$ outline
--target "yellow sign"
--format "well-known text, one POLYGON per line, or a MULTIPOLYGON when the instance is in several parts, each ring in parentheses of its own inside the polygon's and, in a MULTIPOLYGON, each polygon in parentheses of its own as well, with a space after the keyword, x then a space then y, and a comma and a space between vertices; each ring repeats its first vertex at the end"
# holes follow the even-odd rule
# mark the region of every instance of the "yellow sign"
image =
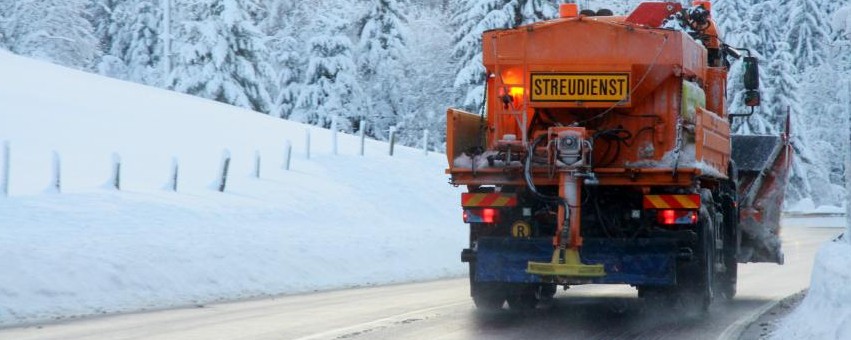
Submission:
POLYGON ((532 226, 525 221, 516 221, 512 226, 511 231, 512 236, 516 238, 527 238, 532 237, 532 226))
POLYGON ((581 101, 588 102, 616 102, 629 100, 630 77, 628 73, 533 73, 531 76, 530 101, 547 102, 581 101))

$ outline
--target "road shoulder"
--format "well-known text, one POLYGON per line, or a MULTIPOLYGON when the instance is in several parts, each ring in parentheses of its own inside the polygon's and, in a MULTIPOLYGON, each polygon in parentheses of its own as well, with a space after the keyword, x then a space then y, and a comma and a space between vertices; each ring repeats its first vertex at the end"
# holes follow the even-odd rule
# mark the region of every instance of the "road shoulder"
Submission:
POLYGON ((755 320, 745 327, 744 331, 739 335, 738 339, 744 340, 763 339, 770 339, 772 335, 777 328, 780 322, 796 308, 803 300, 808 290, 804 290, 781 300, 772 307, 762 314, 755 320))

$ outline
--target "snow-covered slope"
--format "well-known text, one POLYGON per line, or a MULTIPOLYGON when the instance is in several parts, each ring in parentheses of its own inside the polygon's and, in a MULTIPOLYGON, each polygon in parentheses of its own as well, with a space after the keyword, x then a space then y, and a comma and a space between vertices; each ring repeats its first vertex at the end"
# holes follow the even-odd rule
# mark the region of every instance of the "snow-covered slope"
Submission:
POLYGON ((185 305, 216 300, 463 275, 465 269, 457 258, 467 239, 458 206, 460 189, 446 185, 445 156, 397 146, 395 157, 389 157, 386 144, 367 140, 366 157, 357 156, 358 137, 339 135, 339 155, 331 155, 331 131, 300 125, 202 99, 82 73, 0 52, 0 142, 11 142, 10 197, 0 197, 0 326, 70 316, 185 305), (224 148, 233 156, 226 193, 213 190, 224 148), (108 188, 113 152, 122 158, 121 192, 108 188), (47 189, 52 181, 52 151, 61 155, 61 195, 47 189), (179 192, 162 189, 169 182, 173 157, 179 161, 179 192), (281 170, 286 140, 293 144, 292 171, 281 170), (253 179, 254 154, 262 155, 261 179, 253 179), (311 132, 312 155, 309 161, 305 155, 306 129, 311 132))
POLYGON ((845 240, 840 240, 833 242, 827 242, 820 248, 815 260, 810 287, 807 295, 801 304, 789 315, 784 318, 772 338, 776 340, 813 339, 851 339, 851 282, 851 245, 845 240))

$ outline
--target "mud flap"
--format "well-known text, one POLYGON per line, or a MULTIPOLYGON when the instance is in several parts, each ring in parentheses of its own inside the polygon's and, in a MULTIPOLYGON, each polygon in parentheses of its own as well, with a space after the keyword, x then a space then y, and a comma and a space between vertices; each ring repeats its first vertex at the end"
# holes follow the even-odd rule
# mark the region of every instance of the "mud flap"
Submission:
MULTIPOLYGON (((585 283, 647 285, 675 285, 675 266, 678 246, 675 239, 630 239, 626 240, 586 238, 580 256, 583 263, 599 263, 604 265, 606 276, 579 280, 585 283)), ((483 237, 478 240, 475 280, 479 282, 530 283, 541 283, 541 277, 526 272, 528 262, 550 262, 553 251, 552 238, 537 238, 527 239, 483 237)))
POLYGON ((739 263, 756 262, 768 262, 782 264, 784 260, 780 237, 780 218, 792 157, 787 128, 787 133, 781 136, 759 135, 732 135, 732 158, 737 167, 738 189, 739 224, 741 232, 741 241, 737 259, 739 263))

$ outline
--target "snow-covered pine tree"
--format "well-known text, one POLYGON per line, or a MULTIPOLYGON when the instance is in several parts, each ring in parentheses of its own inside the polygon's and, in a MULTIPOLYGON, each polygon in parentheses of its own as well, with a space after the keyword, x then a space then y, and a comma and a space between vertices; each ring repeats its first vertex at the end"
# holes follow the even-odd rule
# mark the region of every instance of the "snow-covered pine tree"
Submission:
POLYGON ((284 0, 279 0, 269 4, 269 11, 262 25, 263 29, 270 38, 267 43, 276 77, 271 79, 274 84, 270 89, 276 89, 273 93, 273 105, 271 115, 286 119, 292 115, 299 95, 300 84, 307 62, 304 53, 304 28, 308 26, 308 11, 315 10, 312 2, 284 0))
POLYGON ((529 23, 554 18, 558 12, 555 2, 540 0, 471 0, 455 4, 452 25, 455 29, 453 54, 456 61, 456 75, 454 84, 457 94, 454 102, 467 110, 478 112, 483 105, 485 70, 482 64, 481 40, 483 31, 500 28, 510 28, 529 23))
POLYGON ((314 34, 307 44, 308 65, 300 91, 296 106, 289 119, 329 128, 333 117, 337 116, 342 118, 338 123, 341 130, 352 131, 352 122, 356 122, 364 117, 364 99, 363 92, 357 80, 357 68, 355 62, 352 43, 347 34, 351 22, 345 21, 339 6, 332 4, 317 4, 315 18, 310 28, 314 34))
POLYGON ((400 117, 400 142, 405 145, 421 147, 422 130, 429 130, 429 144, 431 148, 441 151, 444 147, 446 122, 445 113, 453 93, 452 87, 454 71, 451 67, 451 33, 444 23, 448 20, 448 14, 438 8, 420 7, 414 6, 408 18, 410 37, 408 46, 409 52, 409 63, 417 66, 410 68, 407 79, 400 84, 406 98, 403 111, 407 113, 400 117))
MULTIPOLYGON (((713 2, 712 8, 713 17, 716 21, 722 41, 731 46, 749 49, 760 61, 760 66, 766 67, 764 58, 759 54, 757 47, 763 44, 761 36, 754 30, 752 25, 745 23, 754 13, 749 10, 749 1, 720 0, 713 2)), ((741 60, 731 60, 731 65, 728 76, 727 89, 728 97, 726 109, 728 113, 740 114, 750 110, 744 103, 745 90, 743 80, 743 69, 741 60)), ((746 119, 734 119, 733 129, 739 133, 772 133, 776 130, 771 121, 772 112, 764 107, 756 109, 758 113, 746 119)), ((765 91, 765 72, 759 74, 763 90, 762 94, 764 100, 771 95, 771 91, 765 91)))
POLYGON ((11 2, 10 7, 6 8, 7 17, 2 28, 9 49, 17 54, 34 57, 70 67, 81 69, 91 69, 100 54, 98 42, 93 33, 93 27, 87 19, 87 0, 17 0, 11 2))
POLYGON ((794 114, 800 114, 803 112, 799 95, 799 85, 796 80, 797 74, 794 57, 790 52, 790 47, 788 43, 784 42, 775 42, 775 52, 768 60, 768 66, 762 72, 764 76, 762 80, 764 91, 768 94, 762 103, 763 108, 774 116, 782 117, 777 121, 778 125, 784 120, 788 107, 794 114))
POLYGON ((277 77, 277 84, 278 92, 275 97, 273 109, 270 114, 282 118, 287 119, 291 116, 296 104, 299 94, 301 74, 302 67, 306 64, 303 57, 300 53, 300 48, 301 44, 292 36, 286 36, 282 35, 275 38, 278 42, 275 44, 278 48, 275 52, 273 57, 281 67, 277 77))
POLYGON ((749 7, 747 16, 748 20, 740 25, 748 27, 750 32, 759 38, 755 41, 755 45, 749 45, 746 47, 757 51, 760 56, 768 57, 774 54, 774 42, 779 41, 785 32, 780 29, 783 26, 779 24, 775 6, 775 0, 753 0, 753 4, 749 7))
MULTIPOLYGON (((370 98, 367 117, 368 127, 367 132, 372 136, 383 137, 389 128, 397 124, 405 113, 403 109, 405 97, 402 91, 403 83, 408 81, 409 67, 407 42, 409 33, 406 26, 407 20, 399 3, 395 0, 368 0, 366 13, 358 20, 358 34, 357 59, 358 73, 365 95, 370 98)), ((407 133, 400 127, 400 135, 407 133)))
POLYGON ((7 37, 6 30, 7 24, 8 26, 8 21, 11 15, 11 11, 14 0, 0 0, 0 49, 8 49, 7 37))
POLYGON ((827 12, 817 0, 790 0, 789 20, 783 23, 782 27, 788 27, 788 31, 786 31, 785 39, 790 45, 791 51, 795 58, 795 65, 801 70, 807 70, 810 66, 819 65, 825 62, 825 46, 829 35, 825 24, 827 21, 827 12))
POLYGON ((291 116, 296 104, 298 98, 302 75, 306 62, 301 48, 303 44, 297 40, 294 36, 288 35, 286 30, 280 30, 273 39, 272 57, 278 67, 276 82, 277 93, 273 102, 273 108, 270 114, 282 118, 287 119, 291 116))
POLYGON ((830 30, 826 3, 822 1, 808 0, 796 0, 790 13, 790 26, 787 34, 790 44, 798 43, 797 48, 793 45, 792 49, 801 73, 798 79, 801 85, 801 95, 806 112, 802 122, 805 134, 811 137, 806 148, 812 155, 813 171, 809 175, 813 192, 819 192, 814 198, 818 203, 833 203, 839 199, 838 188, 834 185, 843 182, 844 154, 835 146, 844 144, 844 133, 836 128, 836 122, 844 120, 844 110, 836 109, 843 85, 841 74, 843 74, 843 54, 840 45, 830 39, 830 30))
POLYGON ((98 41, 101 48, 104 52, 104 54, 108 54, 109 47, 112 46, 112 40, 118 27, 117 26, 123 24, 120 22, 116 22, 115 10, 123 3, 128 0, 92 0, 87 5, 87 9, 90 15, 90 21, 93 27, 95 37, 98 41))
MULTIPOLYGON (((840 52, 851 52, 851 5, 848 5, 837 10, 834 15, 833 26, 835 33, 836 31, 834 40, 841 46, 840 52)), ((851 53, 841 53, 842 59, 846 70, 851 71, 851 53)))
POLYGON ((851 4, 836 10, 832 17, 832 44, 835 48, 833 51, 840 69, 843 69, 846 73, 851 72, 851 4))
POLYGON ((253 25, 259 27, 264 24, 271 13, 270 10, 270 1, 258 0, 242 0, 246 11, 253 25))
MULTIPOLYGON (((762 83, 764 88, 763 93, 767 95, 762 106, 767 113, 777 113, 772 116, 779 116, 785 119, 787 111, 791 111, 794 131, 796 139, 800 139, 801 133, 804 127, 799 124, 801 120, 799 115, 803 114, 798 94, 799 90, 797 81, 795 80, 797 71, 794 65, 793 57, 789 51, 789 45, 784 42, 777 42, 774 47, 775 53, 770 57, 768 65, 762 73, 766 75, 766 81, 762 83)), ((811 166, 812 160, 808 151, 802 143, 795 143, 795 159, 790 180, 791 185, 787 188, 787 192, 790 196, 790 201, 797 201, 807 196, 811 189, 807 171, 811 166)), ((775 134, 775 130, 770 133, 775 134)))
POLYGON ((162 39, 160 32, 162 25, 162 17, 160 0, 139 0, 120 3, 115 9, 112 14, 114 22, 120 23, 110 37, 111 45, 108 45, 107 54, 122 60, 127 71, 124 79, 148 85, 161 85, 162 69, 160 65, 162 58, 162 39))
POLYGON ((717 0, 712 2, 712 16, 715 21, 724 42, 731 46, 740 47, 739 37, 737 33, 742 31, 743 21, 748 15, 748 9, 745 5, 751 1, 749 0, 744 1, 738 0, 717 0))
POLYGON ((268 54, 265 45, 265 37, 251 21, 243 0, 199 0, 194 2, 176 4, 179 25, 174 33, 175 49, 175 59, 170 79, 171 89, 266 113, 270 111, 270 98, 264 78, 273 74, 267 58, 268 54))

